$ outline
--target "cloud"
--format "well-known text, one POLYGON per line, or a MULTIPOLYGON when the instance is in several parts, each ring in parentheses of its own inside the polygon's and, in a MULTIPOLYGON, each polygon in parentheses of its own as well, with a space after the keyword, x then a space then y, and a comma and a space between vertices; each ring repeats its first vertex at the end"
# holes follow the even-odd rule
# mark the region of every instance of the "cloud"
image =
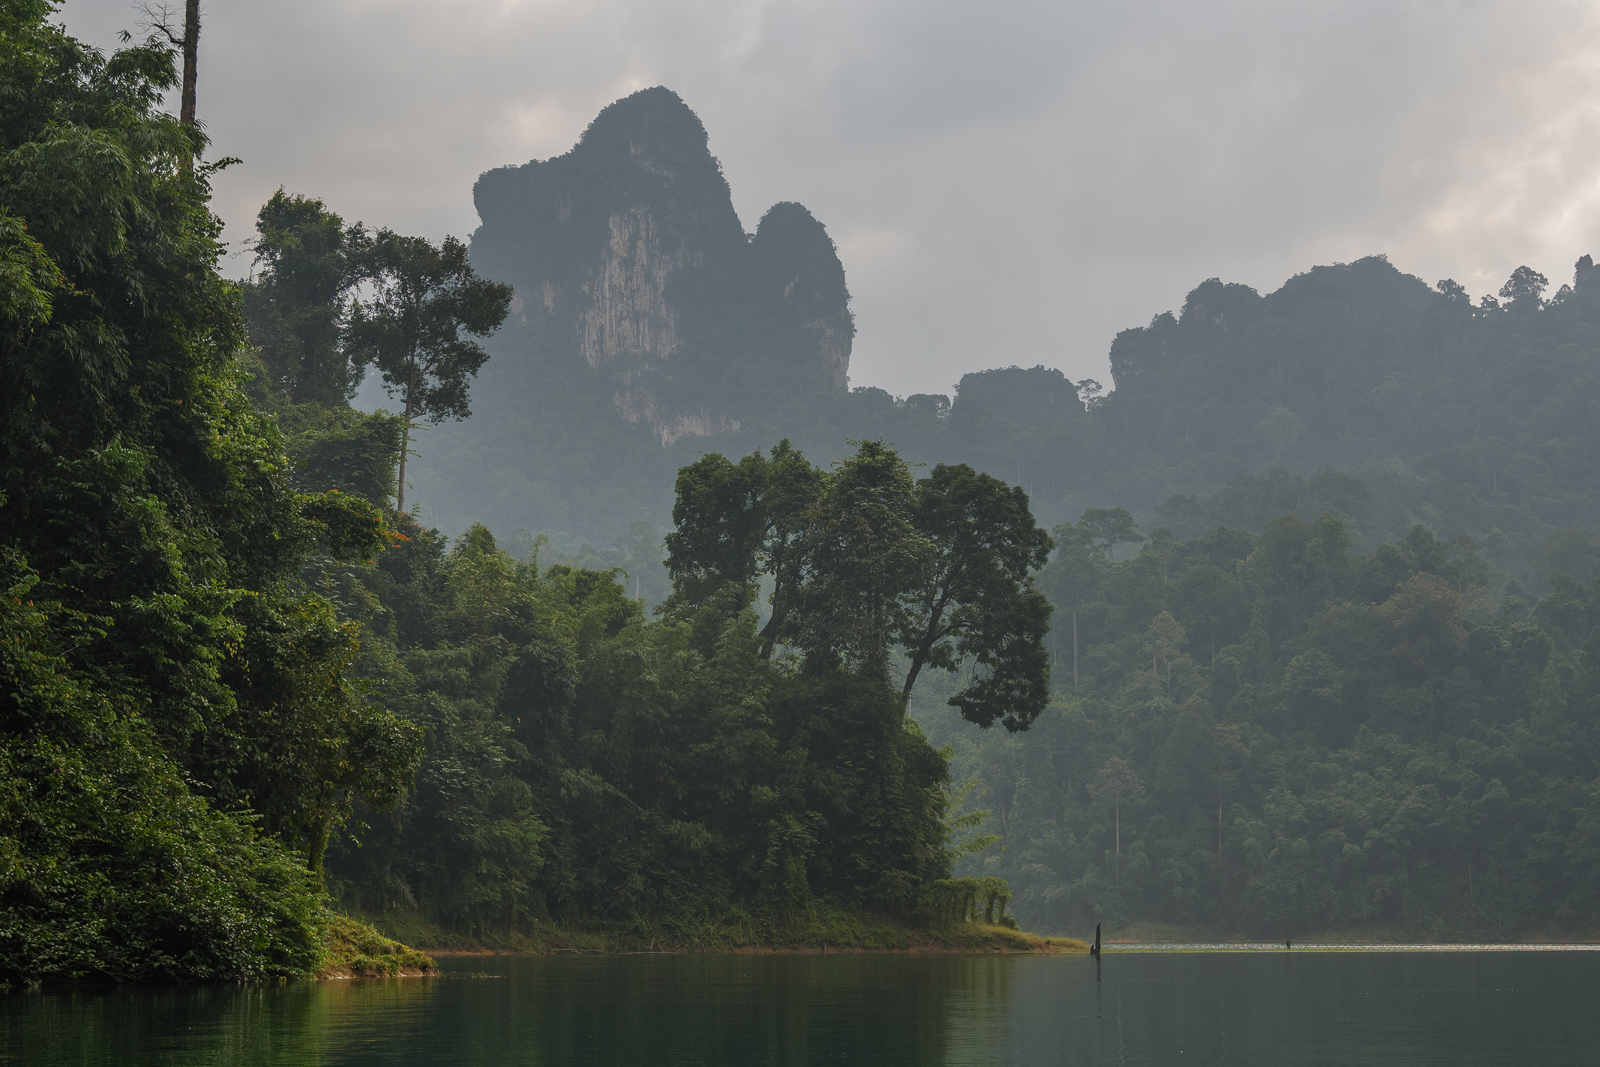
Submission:
MULTIPOLYGON (((987 4, 898 0, 456 0, 281 0, 210 8, 203 33, 199 109, 220 153, 246 160, 219 180, 217 205, 235 242, 247 237, 255 209, 278 186, 321 196, 346 216, 436 237, 476 227, 469 189, 482 170, 565 152, 601 106, 640 86, 668 84, 704 119, 748 229, 773 201, 798 199, 827 224, 841 247, 860 325, 852 379, 903 393, 946 390, 965 370, 1041 362, 1105 381, 1105 355, 1114 332, 1180 304, 1189 287, 1214 274, 1269 290, 1308 266, 1384 251, 1403 270, 1489 292, 1522 262, 1564 281, 1578 255, 1600 249, 1600 12, 1583 2, 1349 2, 1314 5, 1148 0, 1114 4, 1001 0, 987 4)), ((75 34, 108 46, 137 16, 124 0, 68 0, 61 17, 75 34)))

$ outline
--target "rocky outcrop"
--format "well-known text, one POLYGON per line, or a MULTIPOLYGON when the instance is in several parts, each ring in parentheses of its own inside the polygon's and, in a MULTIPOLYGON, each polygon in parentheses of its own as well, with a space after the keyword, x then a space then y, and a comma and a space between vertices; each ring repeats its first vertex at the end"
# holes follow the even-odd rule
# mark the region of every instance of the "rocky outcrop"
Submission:
MULTIPOLYGON (((588 303, 579 317, 580 352, 591 368, 610 363, 619 355, 666 358, 677 348, 676 318, 666 301, 666 282, 669 274, 686 263, 681 247, 674 256, 662 250, 654 216, 647 210, 637 207, 623 213, 613 212, 609 221, 610 237, 595 275, 581 286, 588 303)), ((543 284, 547 312, 553 312, 555 287, 546 279, 543 284)))
POLYGON ((482 174, 473 193, 483 223, 472 238, 472 259, 481 273, 516 286, 508 343, 535 373, 553 366, 587 365, 623 419, 648 425, 664 446, 682 437, 729 432, 802 396, 846 390, 854 328, 843 269, 826 229, 801 204, 781 202, 766 213, 753 235, 745 233, 701 122, 674 92, 654 87, 606 107, 566 155, 482 174))

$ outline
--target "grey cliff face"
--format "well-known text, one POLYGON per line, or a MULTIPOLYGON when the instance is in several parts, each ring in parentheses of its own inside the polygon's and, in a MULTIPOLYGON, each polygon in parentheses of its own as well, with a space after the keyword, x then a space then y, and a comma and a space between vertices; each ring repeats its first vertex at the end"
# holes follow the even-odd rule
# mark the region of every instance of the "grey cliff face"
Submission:
POLYGON ((511 325, 534 368, 582 360, 624 419, 648 425, 664 446, 685 435, 709 436, 738 429, 743 420, 764 416, 796 398, 846 388, 854 327, 842 265, 824 227, 797 203, 776 204, 751 236, 744 232, 699 118, 669 89, 655 88, 636 93, 602 111, 571 152, 559 157, 485 173, 473 193, 483 223, 473 237, 472 254, 479 271, 516 286, 511 325))

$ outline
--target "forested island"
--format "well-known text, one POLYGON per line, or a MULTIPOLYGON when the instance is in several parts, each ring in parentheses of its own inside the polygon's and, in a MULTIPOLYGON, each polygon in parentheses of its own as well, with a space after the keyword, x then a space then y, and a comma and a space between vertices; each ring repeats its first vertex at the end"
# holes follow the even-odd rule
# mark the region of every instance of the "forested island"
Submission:
POLYGON ((230 979, 315 973, 337 948, 423 963, 336 915, 344 908, 385 926, 525 947, 553 938, 590 945, 848 944, 892 947, 931 929, 1028 948, 1006 914, 1003 882, 949 877, 970 820, 947 812, 947 763, 904 713, 910 686, 891 677, 895 654, 937 671, 974 658, 992 668, 951 698, 970 721, 1021 729, 1045 706, 1047 606, 1032 581, 1051 544, 1017 489, 958 465, 917 478, 891 447, 869 442, 830 472, 783 445, 735 464, 713 457, 682 474, 670 604, 650 620, 620 573, 513 559, 481 525, 451 543, 403 510, 406 441, 418 423, 467 416, 470 381, 511 304, 511 287, 478 277, 461 246, 347 225, 315 200, 279 194, 260 212, 257 276, 240 286, 218 275, 220 221, 211 213, 201 131, 155 108, 176 79, 173 48, 157 37, 104 56, 71 39, 38 3, 5 8, 0 73, 4 120, 0 528, 5 696, 0 774, 0 981, 230 979), (346 400, 367 365, 393 388, 400 415, 361 415, 346 400), (761 574, 777 578, 766 619, 756 609, 761 574))
POLYGON ((1017 927, 1064 935, 1152 922, 1222 936, 1578 937, 1600 929, 1600 520, 1595 483, 1599 285, 1587 256, 1559 291, 1523 267, 1494 299, 1408 277, 1380 257, 1309 271, 1268 296, 1213 280, 1110 347, 1114 389, 1017 366, 966 375, 954 398, 849 389, 850 295, 826 229, 799 204, 778 204, 746 235, 697 118, 665 88, 608 107, 569 155, 485 174, 476 194, 485 225, 468 243, 369 230, 312 196, 281 190, 259 211, 251 277, 223 278, 218 220, 200 127, 159 107, 180 79, 174 42, 157 34, 103 56, 50 22, 51 4, 0 7, 0 901, 0 981, 244 979, 426 964, 396 943, 523 950, 738 946, 1046 948, 1017 927), (351 406, 363 383, 384 393, 382 411, 351 406))

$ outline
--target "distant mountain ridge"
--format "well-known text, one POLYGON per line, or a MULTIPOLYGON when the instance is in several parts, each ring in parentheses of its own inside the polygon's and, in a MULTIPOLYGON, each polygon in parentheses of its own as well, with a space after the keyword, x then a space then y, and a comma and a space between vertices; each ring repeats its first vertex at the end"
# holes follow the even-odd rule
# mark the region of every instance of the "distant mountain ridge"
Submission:
MULTIPOLYGON (((1268 294, 1211 278, 1194 287, 1181 308, 1119 333, 1110 346, 1111 391, 1099 396, 1044 363, 1064 356, 974 352, 973 365, 1023 363, 965 374, 953 395, 892 396, 880 389, 847 388, 853 325, 843 265, 823 226, 797 203, 780 203, 746 234, 700 121, 675 93, 657 87, 605 108, 568 154, 485 173, 474 190, 483 223, 473 236, 472 257, 482 274, 515 285, 519 302, 472 391, 473 419, 437 427, 423 440, 412 484, 426 520, 454 534, 479 520, 504 533, 548 531, 561 547, 658 540, 670 518, 674 472, 707 450, 738 456, 786 438, 823 466, 848 451, 848 440, 883 438, 916 463, 964 462, 1026 488, 1041 522, 1074 521, 1086 507, 1127 507, 1141 524, 1187 539, 1219 524, 1252 529, 1285 508, 1344 516, 1359 548, 1404 537, 1414 524, 1478 539, 1500 573, 1534 581, 1554 568, 1543 545, 1558 532, 1600 529, 1600 279, 1587 256, 1555 293, 1538 273, 1519 267, 1498 296, 1475 302, 1449 279, 1432 286, 1377 256, 1309 269, 1268 294), (1360 482, 1313 476, 1328 466, 1360 482)), ((1600 535, 1590 534, 1592 557, 1600 574, 1600 535)))

